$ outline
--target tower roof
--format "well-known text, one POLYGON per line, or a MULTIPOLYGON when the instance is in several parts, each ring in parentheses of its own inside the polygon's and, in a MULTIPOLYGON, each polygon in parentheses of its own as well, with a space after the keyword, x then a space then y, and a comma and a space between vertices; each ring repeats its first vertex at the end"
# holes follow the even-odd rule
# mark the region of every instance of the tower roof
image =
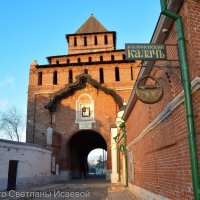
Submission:
POLYGON ((74 33, 76 34, 90 33, 103 32, 108 32, 108 30, 96 19, 93 15, 91 16, 90 16, 86 22, 74 33))

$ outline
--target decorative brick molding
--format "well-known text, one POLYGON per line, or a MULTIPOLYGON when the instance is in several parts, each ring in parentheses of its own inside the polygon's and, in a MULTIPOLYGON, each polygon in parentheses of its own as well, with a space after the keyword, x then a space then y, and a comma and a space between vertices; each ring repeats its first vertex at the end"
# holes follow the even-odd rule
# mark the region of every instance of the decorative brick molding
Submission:
POLYGON ((85 88, 87 83, 91 84, 92 86, 98 90, 102 90, 103 92, 112 96, 115 101, 119 106, 120 108, 123 104, 123 102, 121 96, 118 95, 115 91, 110 89, 103 86, 98 82, 96 80, 92 79, 90 75, 84 73, 77 76, 76 77, 76 82, 71 83, 66 85, 65 88, 62 89, 54 93, 52 100, 44 107, 50 110, 55 110, 56 105, 60 102, 61 99, 66 98, 73 95, 77 90, 80 90, 85 88))

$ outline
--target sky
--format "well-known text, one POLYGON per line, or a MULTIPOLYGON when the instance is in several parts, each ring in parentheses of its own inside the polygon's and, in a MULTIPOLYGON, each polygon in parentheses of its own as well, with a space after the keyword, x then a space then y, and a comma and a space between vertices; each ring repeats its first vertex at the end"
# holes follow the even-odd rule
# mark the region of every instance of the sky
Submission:
POLYGON ((97 161, 101 155, 102 158, 102 161, 105 160, 103 161, 107 160, 107 152, 105 150, 98 148, 93 150, 89 153, 88 158, 88 163, 90 161, 94 161, 94 164, 97 164, 97 161), (103 155, 104 153, 104 157, 103 155))
POLYGON ((15 106, 26 114, 27 106, 27 95, 29 76, 29 68, 32 61, 36 59, 39 64, 47 64, 46 56, 64 55, 67 54, 67 44, 65 34, 72 34, 93 14, 104 26, 108 31, 117 31, 117 49, 125 49, 125 43, 149 43, 151 39, 154 30, 160 14, 160 4, 159 0, 102 0, 100 1, 88 0, 14 0, 0 0, 0 64, 0 111, 6 111, 8 107, 15 106))

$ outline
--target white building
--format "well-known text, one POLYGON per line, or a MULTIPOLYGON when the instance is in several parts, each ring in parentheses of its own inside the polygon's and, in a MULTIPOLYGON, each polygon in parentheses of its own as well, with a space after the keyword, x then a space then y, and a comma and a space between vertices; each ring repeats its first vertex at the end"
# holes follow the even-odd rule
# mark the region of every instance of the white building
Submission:
POLYGON ((15 189, 24 188, 30 187, 36 185, 40 185, 57 181, 55 180, 60 180, 64 177, 61 175, 59 175, 59 171, 58 166, 56 167, 56 163, 52 164, 52 160, 51 151, 38 145, 31 144, 0 139, 0 191, 15 189), (52 170, 55 171, 57 167, 57 172, 53 172, 57 175, 52 175, 52 170))

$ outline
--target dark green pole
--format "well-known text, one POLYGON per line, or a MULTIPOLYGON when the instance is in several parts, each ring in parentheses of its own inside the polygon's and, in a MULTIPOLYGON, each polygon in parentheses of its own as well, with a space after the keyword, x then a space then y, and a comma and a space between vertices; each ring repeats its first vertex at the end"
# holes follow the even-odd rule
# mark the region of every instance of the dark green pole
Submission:
POLYGON ((118 162, 117 161, 118 168, 118 182, 122 181, 121 180, 121 176, 120 167, 120 152, 119 145, 118 143, 117 150, 117 156, 118 160, 117 158, 118 162))
POLYGON ((120 151, 119 147, 120 139, 119 141, 120 132, 119 132, 116 137, 113 138, 117 144, 117 166, 118 178, 118 182, 122 181, 121 180, 120 164, 120 151))
POLYGON ((187 121, 188 133, 188 140, 190 153, 190 157, 192 176, 193 187, 194 195, 194 199, 196 200, 200 200, 200 185, 199 176, 198 159, 197 155, 196 138, 194 118, 192 103, 191 87, 190 83, 189 74, 189 70, 187 61, 186 50, 184 34, 183 28, 183 24, 181 16, 177 15, 178 14, 172 12, 167 9, 166 0, 160 0, 161 6, 161 14, 165 15, 175 20, 176 20, 176 25, 178 37, 178 46, 180 59, 181 69, 181 76, 183 83, 183 87, 185 99, 185 104, 187 121))
POLYGON ((126 178, 125 176, 126 180, 126 183, 125 187, 128 187, 128 171, 127 156, 127 150, 126 145, 127 141, 126 128, 125 126, 124 139, 124 152, 125 166, 125 174, 126 178))
POLYGON ((126 184, 125 182, 125 187, 128 187, 128 171, 127 156, 127 150, 126 146, 127 140, 126 130, 126 126, 125 122, 123 122, 119 125, 121 126, 119 126, 123 133, 124 143, 124 154, 125 168, 125 178, 126 184))

